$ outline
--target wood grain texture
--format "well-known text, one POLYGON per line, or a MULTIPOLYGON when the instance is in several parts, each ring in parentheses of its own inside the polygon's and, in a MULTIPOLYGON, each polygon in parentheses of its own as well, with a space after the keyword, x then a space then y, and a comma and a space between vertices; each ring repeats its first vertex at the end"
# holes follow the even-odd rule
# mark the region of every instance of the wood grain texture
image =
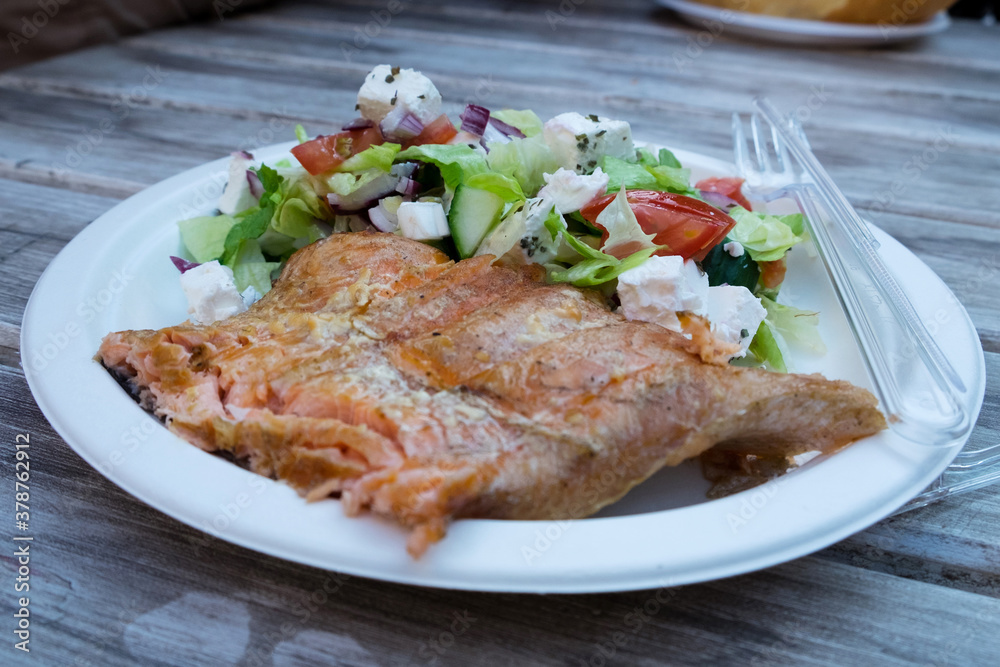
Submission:
MULTIPOLYGON (((967 308, 984 344, 988 372, 986 402, 970 442, 980 447, 1000 442, 1000 214, 996 208, 1000 142, 995 110, 1000 102, 1000 41, 995 30, 961 20, 944 35, 891 49, 827 51, 748 44, 721 34, 694 56, 688 50, 705 32, 677 22, 652 2, 603 0, 567 3, 517 0, 410 2, 359 51, 343 50, 388 4, 382 0, 295 1, 248 14, 153 33, 0 73, 0 427, 0 443, 30 433, 33 465, 32 655, 0 647, 0 664, 35 665, 483 665, 775 665, 993 665, 1000 649, 1000 494, 989 487, 888 519, 812 556, 746 576, 681 588, 606 595, 542 596, 459 593, 402 586, 337 575, 251 552, 183 525, 136 500, 101 476, 56 435, 30 396, 18 359, 21 316, 34 282, 59 250, 93 219, 139 189, 231 151, 291 139, 293 123, 304 122, 312 134, 334 131, 350 114, 358 82, 371 65, 386 61, 422 69, 435 79, 454 114, 468 97, 489 105, 535 108, 542 116, 576 108, 627 118, 642 138, 728 158, 730 114, 763 92, 785 109, 801 109, 816 151, 857 207, 937 271, 967 308)), ((0 520, 13 525, 13 509, 4 502, 0 520)), ((13 464, 5 454, 0 467, 9 481, 13 464)))

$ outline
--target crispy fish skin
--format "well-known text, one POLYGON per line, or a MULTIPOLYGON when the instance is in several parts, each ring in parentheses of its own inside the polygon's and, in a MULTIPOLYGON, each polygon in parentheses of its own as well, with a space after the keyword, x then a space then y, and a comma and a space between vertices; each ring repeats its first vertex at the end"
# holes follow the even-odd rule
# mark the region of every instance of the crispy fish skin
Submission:
POLYGON ((416 557, 444 535, 448 521, 464 517, 519 519, 582 518, 613 502, 662 467, 695 457, 715 446, 770 452, 832 451, 886 427, 873 395, 846 382, 705 363, 695 342, 653 324, 624 321, 595 293, 563 285, 546 285, 538 267, 515 269, 493 265, 489 256, 453 263, 432 247, 388 234, 339 234, 304 248, 291 258, 269 294, 243 314, 207 326, 184 324, 157 331, 123 331, 106 336, 96 357, 177 434, 207 451, 226 451, 248 460, 254 471, 285 481, 311 501, 338 494, 350 515, 368 511, 394 519, 410 530, 408 549, 416 557))

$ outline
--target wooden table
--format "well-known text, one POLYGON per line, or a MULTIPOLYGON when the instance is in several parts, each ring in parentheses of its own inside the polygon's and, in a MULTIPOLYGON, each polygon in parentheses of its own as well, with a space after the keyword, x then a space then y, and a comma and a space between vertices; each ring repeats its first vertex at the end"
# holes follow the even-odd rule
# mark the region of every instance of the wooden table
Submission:
MULTIPOLYGON (((13 649, 13 546, 4 549, 2 664, 101 665, 553 664, 562 665, 713 664, 1000 665, 1000 489, 986 488, 888 519, 824 551, 762 572, 661 593, 652 591, 582 596, 499 595, 430 590, 352 578, 282 561, 206 536, 134 500, 87 465, 53 432, 31 398, 19 363, 18 328, 31 288, 52 257, 93 218, 150 184, 234 150, 288 140, 297 121, 314 133, 333 132, 347 117, 363 74, 382 61, 421 69, 438 84, 453 118, 466 101, 535 109, 543 117, 570 109, 630 119, 638 136, 727 158, 730 114, 761 92, 802 118, 819 156, 858 207, 927 262, 955 290, 979 329, 989 373, 986 402, 972 441, 995 444, 1000 436, 1000 115, 1000 43, 996 30, 959 20, 948 33, 914 44, 877 50, 826 51, 755 45, 685 26, 649 2, 596 0, 405 3, 353 0, 333 3, 286 2, 258 12, 146 34, 0 74, 0 369, 4 487, 12 491, 14 436, 30 433, 33 456, 32 639, 28 656, 13 649)), ((4 530, 13 532, 13 510, 5 500, 4 530)))

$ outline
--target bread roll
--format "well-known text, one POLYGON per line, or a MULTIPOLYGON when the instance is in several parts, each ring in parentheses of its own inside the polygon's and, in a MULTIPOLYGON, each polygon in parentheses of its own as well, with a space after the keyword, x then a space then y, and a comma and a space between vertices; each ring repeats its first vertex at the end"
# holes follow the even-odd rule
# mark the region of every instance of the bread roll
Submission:
POLYGON ((695 0, 702 3, 729 9, 792 18, 851 23, 866 23, 875 24, 884 22, 896 25, 922 22, 954 4, 955 0, 695 0))

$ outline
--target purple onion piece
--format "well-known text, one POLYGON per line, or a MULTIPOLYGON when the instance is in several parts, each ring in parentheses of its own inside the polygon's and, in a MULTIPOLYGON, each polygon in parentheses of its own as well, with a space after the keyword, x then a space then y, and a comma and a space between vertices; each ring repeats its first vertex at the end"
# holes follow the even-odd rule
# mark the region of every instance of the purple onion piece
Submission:
POLYGON ((182 274, 200 265, 199 263, 192 262, 176 256, 170 256, 170 259, 174 265, 180 272, 182 274))
POLYGON ((239 157, 248 160, 254 160, 254 156, 250 153, 244 150, 239 150, 241 151, 236 151, 230 154, 234 157, 239 157))
POLYGON ((375 226, 380 232, 392 232, 397 229, 397 225, 392 222, 386 215, 381 206, 381 205, 368 209, 369 218, 373 226, 375 226))
POLYGON ((490 118, 490 111, 484 107, 472 104, 469 104, 460 115, 460 119, 462 120, 461 129, 477 136, 483 136, 490 118))
POLYGON ((251 194, 258 199, 264 194, 264 188, 258 174, 251 170, 246 170, 246 176, 251 194))
POLYGON ((486 144, 497 143, 509 143, 512 139, 492 126, 487 126, 487 127, 482 136, 481 144, 486 148, 486 144))
POLYGON ((701 197, 708 203, 713 206, 727 212, 731 209, 739 205, 736 201, 722 194, 716 192, 701 190, 700 193, 701 197))
POLYGON ((358 118, 349 122, 342 127, 342 131, 359 130, 374 127, 373 121, 365 118, 358 118))
POLYGON ((334 208, 340 207, 341 196, 335 193, 327 193, 327 201, 330 206, 334 208))
POLYGON ((380 128, 384 136, 392 139, 404 141, 418 136, 423 130, 424 126, 418 117, 408 111, 395 123, 387 118, 380 123, 380 128))
POLYGON ((489 124, 506 136, 513 138, 526 138, 526 135, 521 130, 494 117, 490 117, 489 124))
POLYGON ((417 193, 420 188, 420 183, 410 178, 406 178, 401 180, 399 184, 396 187, 396 192, 404 196, 411 196, 417 193))
POLYGON ((488 154, 490 151, 485 138, 480 138, 479 144, 485 151, 488 154))

